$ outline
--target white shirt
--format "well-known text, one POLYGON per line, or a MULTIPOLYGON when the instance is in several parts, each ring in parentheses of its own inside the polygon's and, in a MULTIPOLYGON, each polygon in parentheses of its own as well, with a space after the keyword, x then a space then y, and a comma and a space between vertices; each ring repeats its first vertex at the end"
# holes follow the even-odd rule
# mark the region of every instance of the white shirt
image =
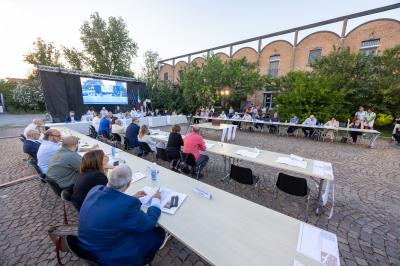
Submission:
POLYGON ((364 121, 364 118, 366 114, 366 111, 359 111, 355 113, 355 116, 356 120, 364 121))
POLYGON ((148 135, 144 135, 141 139, 138 135, 138 141, 147 143, 149 146, 151 150, 156 151, 156 142, 152 140, 152 138, 148 135))
POLYGON ((59 145, 58 144, 51 141, 45 140, 44 140, 40 146, 38 151, 37 153, 38 165, 43 173, 46 173, 47 171, 48 166, 49 162, 53 156, 58 150, 59 149, 59 145))
POLYGON ((226 114, 222 114, 218 117, 221 119, 227 119, 227 118, 226 114))
POLYGON ((100 122, 100 118, 96 116, 96 117, 93 118, 92 124, 96 131, 97 133, 98 131, 100 122))
POLYGON ((117 124, 113 124, 111 130, 112 133, 123 134, 125 134, 126 131, 124 127, 117 124))
POLYGON ((243 117, 244 120, 252 120, 252 119, 251 115, 247 114, 246 113, 243 117))
POLYGON ((101 110, 100 113, 102 115, 107 115, 108 113, 108 111, 106 110, 101 110))

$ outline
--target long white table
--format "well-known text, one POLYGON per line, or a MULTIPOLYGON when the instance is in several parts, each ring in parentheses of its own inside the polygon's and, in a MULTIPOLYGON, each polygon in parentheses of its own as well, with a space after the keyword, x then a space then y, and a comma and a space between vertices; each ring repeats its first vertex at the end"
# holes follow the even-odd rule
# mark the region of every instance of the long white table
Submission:
POLYGON ((202 123, 200 124, 195 124, 202 130, 210 130, 217 131, 215 132, 221 131, 221 142, 230 141, 232 137, 233 134, 233 137, 235 133, 232 132, 236 130, 236 126, 235 125, 227 124, 221 124, 217 126, 216 125, 212 125, 212 123, 202 123))
MULTIPOLYGON (((311 177, 319 181, 318 190, 318 196, 316 209, 316 213, 319 215, 321 204, 326 204, 330 193, 332 193, 332 208, 329 217, 331 218, 333 213, 334 199, 334 183, 333 166, 331 172, 329 173, 324 172, 322 175, 314 171, 315 166, 317 161, 312 159, 304 158, 307 163, 306 169, 276 162, 279 157, 287 157, 290 155, 263 150, 258 150, 259 155, 255 158, 244 156, 237 153, 240 150, 254 151, 254 149, 248 147, 227 143, 218 142, 210 140, 205 140, 208 152, 223 156, 224 160, 224 179, 228 177, 229 168, 231 163, 231 159, 243 160, 265 166, 287 171, 305 176, 311 177), (328 184, 326 185, 324 194, 323 195, 324 182, 328 180, 328 184)), ((169 133, 167 132, 157 130, 150 136, 154 139, 163 142, 167 142, 169 133)))
POLYGON ((379 131, 371 129, 362 129, 342 127, 330 127, 322 125, 317 126, 317 125, 313 126, 307 125, 297 124, 282 122, 274 122, 254 119, 250 120, 238 119, 226 118, 228 119, 214 118, 205 117, 197 116, 193 116, 193 118, 211 120, 209 119, 215 120, 219 120, 227 122, 227 121, 234 122, 240 122, 247 123, 260 124, 280 126, 288 127, 293 126, 297 128, 312 128, 316 130, 322 131, 327 130, 332 130, 348 132, 359 132, 365 134, 370 134, 371 136, 368 146, 370 148, 374 148, 376 141, 379 137, 381 133, 379 131))
MULTIPOLYGON (((188 195, 184 202, 174 215, 162 214, 158 223, 176 238, 211 264, 218 265, 282 265, 293 266, 295 260, 305 265, 320 265, 322 264, 296 251, 300 227, 303 222, 221 190, 165 168, 159 166, 159 176, 156 186, 168 188, 188 195), (212 200, 205 199, 191 190, 197 187, 212 193, 212 200)), ((152 163, 117 149, 117 157, 121 158, 135 171, 139 171, 145 174, 152 163)), ((79 137, 81 141, 91 145, 98 144, 100 148, 107 152, 112 147, 75 131, 65 128, 61 130, 64 135, 73 135, 79 137)), ((146 186, 153 186, 151 178, 147 177, 136 182, 132 183, 126 193, 132 195, 146 186)))

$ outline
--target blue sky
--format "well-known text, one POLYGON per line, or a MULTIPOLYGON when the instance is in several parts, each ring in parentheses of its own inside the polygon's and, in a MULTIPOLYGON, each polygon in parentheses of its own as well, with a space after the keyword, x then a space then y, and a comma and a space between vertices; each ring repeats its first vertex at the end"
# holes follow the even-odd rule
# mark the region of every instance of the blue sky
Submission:
MULTIPOLYGON (((138 73, 142 64, 142 55, 147 50, 156 50, 162 58, 166 58, 239 40, 357 12, 400 2, 393 0, 326 0, 314 1, 310 0, 294 1, 285 0, 277 1, 234 1, 217 1, 205 0, 201 1, 155 0, 140 1, 132 0, 95 1, 91 0, 84 1, 70 0, 66 1, 48 0, 1 0, 0 5, 1 14, 0 19, 0 78, 9 77, 25 77, 30 67, 23 62, 23 55, 32 48, 32 43, 37 37, 41 37, 46 41, 53 41, 56 46, 74 46, 81 49, 79 28, 83 21, 88 19, 91 13, 98 11, 102 17, 115 16, 121 16, 126 22, 130 31, 130 35, 139 45, 138 56, 131 67, 138 73)), ((385 17, 400 19, 400 9, 395 10, 351 21, 348 26, 349 30, 355 26, 370 19, 385 17)), ((316 30, 327 29, 340 33, 341 25, 337 23, 329 27, 323 27, 316 30)), ((312 31, 306 31, 299 34, 300 40, 312 31)), ((292 41, 293 35, 280 37, 292 41)))

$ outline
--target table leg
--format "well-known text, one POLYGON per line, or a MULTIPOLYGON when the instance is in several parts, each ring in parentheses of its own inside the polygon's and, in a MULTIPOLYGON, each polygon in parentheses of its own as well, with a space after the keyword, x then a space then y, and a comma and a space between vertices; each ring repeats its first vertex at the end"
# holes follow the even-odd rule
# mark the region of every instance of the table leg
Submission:
POLYGON ((324 181, 324 179, 320 179, 318 195, 317 201, 316 214, 318 215, 322 212, 320 211, 322 200, 322 192, 324 181))
POLYGON ((375 147, 375 143, 378 138, 380 134, 376 133, 373 133, 371 137, 370 142, 368 146, 369 148, 373 148, 375 147))

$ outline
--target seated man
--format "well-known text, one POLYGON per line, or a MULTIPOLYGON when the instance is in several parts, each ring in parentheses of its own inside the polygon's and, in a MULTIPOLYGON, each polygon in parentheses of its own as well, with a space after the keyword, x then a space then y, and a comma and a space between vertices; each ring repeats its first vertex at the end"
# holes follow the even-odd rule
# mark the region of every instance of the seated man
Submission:
POLYGON ((59 148, 58 144, 61 139, 61 132, 56 129, 48 129, 44 134, 44 138, 42 143, 39 148, 37 154, 38 165, 42 172, 42 173, 46 174, 48 166, 50 160, 53 156, 58 150, 59 148))
POLYGON ((24 136, 27 137, 27 134, 29 130, 36 130, 40 132, 41 134, 44 130, 44 121, 40 119, 33 119, 32 123, 27 126, 24 130, 24 136))
POLYGON ((103 136, 103 133, 105 133, 107 137, 107 139, 110 135, 111 126, 109 118, 109 115, 104 115, 101 119, 99 125, 98 132, 98 136, 103 136))
MULTIPOLYGON (((292 124, 298 124, 299 122, 299 118, 295 115, 290 119, 289 123, 292 124)), ((289 126, 287 130, 288 135, 289 134, 292 134, 296 131, 297 127, 295 126, 289 126)))
MULTIPOLYGON (((315 126, 317 122, 317 120, 314 115, 310 115, 302 124, 302 125, 307 126, 315 126)), ((314 128, 312 127, 304 127, 302 128, 304 135, 305 133, 305 137, 309 137, 311 138, 314 132, 314 128)))
POLYGON ((122 121, 118 119, 117 119, 113 125, 112 123, 111 129, 111 133, 115 133, 117 134, 124 135, 125 133, 125 129, 122 125, 122 121))
POLYGON ((218 118, 224 120, 228 119, 227 118, 227 117, 224 111, 222 111, 218 118))
POLYGON ((210 158, 206 155, 200 154, 199 151, 204 151, 206 150, 206 146, 204 140, 199 134, 200 129, 197 125, 192 127, 192 132, 186 135, 184 139, 184 143, 183 150, 184 153, 192 153, 196 160, 196 166, 200 166, 199 172, 200 171, 199 177, 203 176, 202 175, 201 171, 206 165, 209 159, 210 158))
POLYGON ((73 123, 79 121, 79 117, 78 119, 77 115, 75 115, 75 112, 71 110, 69 113, 70 114, 66 116, 65 121, 67 123, 73 123))
MULTIPOLYGON (((280 122, 280 119, 277 112, 274 112, 273 116, 270 120, 270 122, 272 122, 276 123, 280 122)), ((274 133, 278 132, 278 126, 276 125, 269 125, 269 129, 270 133, 274 133)))
POLYGON ((162 244, 165 237, 165 231, 160 227, 156 226, 161 213, 160 208, 160 192, 157 192, 151 200, 151 207, 148 208, 145 214, 141 209, 141 201, 137 198, 147 195, 142 191, 138 191, 133 197, 124 193, 128 188, 132 179, 132 170, 126 165, 118 165, 109 175, 107 186, 96 186, 90 190, 86 197, 80 210, 79 217, 78 245, 84 250, 90 253, 100 265, 136 265, 144 259, 151 261, 162 244))
POLYGON ((136 118, 132 118, 132 123, 127 127, 125 137, 129 142, 129 148, 133 148, 138 146, 138 136, 140 128, 139 124, 139 120, 136 118))
POLYGON ((59 186, 62 189, 68 188, 73 186, 75 177, 79 174, 82 157, 77 153, 78 149, 78 138, 74 136, 66 136, 62 141, 62 146, 54 155, 50 161, 48 167, 47 174, 46 172, 47 177, 55 181, 59 186))
POLYGON ((37 153, 39 149, 41 143, 38 140, 40 135, 39 131, 35 130, 29 130, 27 133, 27 138, 24 143, 23 146, 23 152, 29 154, 37 163, 37 153))
POLYGON ((400 145, 400 116, 398 116, 397 118, 396 116, 395 123, 392 134, 393 139, 396 140, 398 145, 400 145))

